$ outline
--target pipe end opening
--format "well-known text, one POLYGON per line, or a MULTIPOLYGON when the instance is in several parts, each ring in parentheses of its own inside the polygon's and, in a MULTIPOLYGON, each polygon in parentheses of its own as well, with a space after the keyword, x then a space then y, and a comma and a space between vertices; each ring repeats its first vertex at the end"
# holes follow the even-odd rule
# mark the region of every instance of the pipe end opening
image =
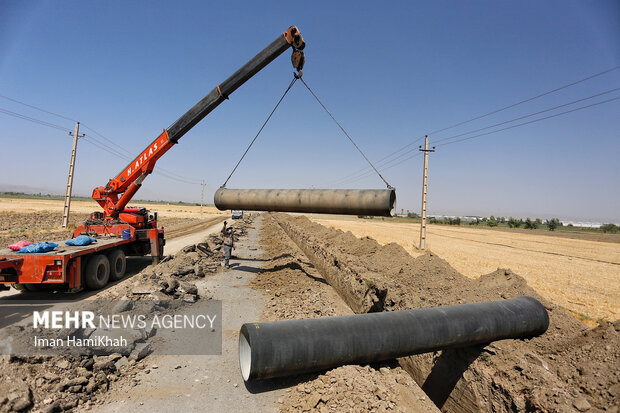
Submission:
POLYGON ((239 359, 240 367, 242 375, 244 381, 248 381, 250 375, 251 367, 251 347, 248 339, 242 330, 239 335, 239 359))
POLYGON ((389 199, 390 203, 390 216, 394 217, 395 215, 396 217, 396 193, 395 189, 391 189, 390 191, 390 195, 389 199))

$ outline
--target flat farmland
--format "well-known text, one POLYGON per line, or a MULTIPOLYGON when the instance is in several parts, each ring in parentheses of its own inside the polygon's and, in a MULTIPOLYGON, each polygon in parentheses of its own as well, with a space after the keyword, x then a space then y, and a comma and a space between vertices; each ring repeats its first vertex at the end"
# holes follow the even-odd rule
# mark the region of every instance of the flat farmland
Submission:
MULTIPOLYGON (((603 318, 612 321, 620 318, 620 243, 614 241, 613 237, 603 241, 567 238, 558 232, 558 236, 521 231, 517 232, 457 226, 428 225, 427 230, 427 249, 444 259, 458 271, 473 279, 500 268, 509 268, 521 276, 544 297, 576 313, 595 319, 603 318)), ((310 218, 316 222, 329 227, 350 231, 358 237, 371 237, 381 244, 394 242, 400 244, 414 257, 423 254, 419 249, 419 224, 343 217, 320 217, 315 215, 310 218)))
MULTIPOLYGON (((50 211, 51 212, 63 212, 64 201, 42 199, 26 198, 0 197, 0 215, 4 212, 17 212, 21 213, 50 211)), ((167 217, 182 218, 199 218, 201 214, 201 207, 194 205, 159 203, 141 203, 138 201, 132 203, 128 206, 143 206, 158 213, 167 217)), ((89 200, 77 200, 71 202, 71 213, 90 213, 96 211, 101 211, 100 207, 95 201, 89 200)), ((223 214, 223 212, 218 210, 212 205, 202 207, 202 214, 223 214)))
MULTIPOLYGON (((87 218, 91 212, 102 210, 94 201, 81 200, 72 202, 70 220, 67 228, 61 228, 64 201, 55 200, 24 198, 0 197, 0 248, 20 240, 28 240, 32 242, 47 241, 57 241, 71 237, 73 230, 87 218)), ((158 212, 159 216, 158 221, 160 226, 164 226, 168 238, 200 231, 210 224, 213 218, 223 217, 223 212, 219 211, 213 206, 204 206, 201 213, 201 206, 179 204, 153 203, 142 204, 136 201, 133 206, 144 206, 149 210, 158 212)))

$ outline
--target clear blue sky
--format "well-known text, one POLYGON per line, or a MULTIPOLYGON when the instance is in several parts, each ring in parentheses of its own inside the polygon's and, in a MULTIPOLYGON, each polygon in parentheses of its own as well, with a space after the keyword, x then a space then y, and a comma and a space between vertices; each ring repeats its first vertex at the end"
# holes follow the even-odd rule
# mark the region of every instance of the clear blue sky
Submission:
MULTIPOLYGON (((48 1, 30 2, 5 0, 0 3, 0 94, 82 121, 136 156, 160 132, 292 24, 299 26, 307 43, 304 78, 372 160, 379 160, 422 135, 620 65, 620 3, 616 1, 500 1, 338 2, 334 1, 294 2, 48 1)), ((430 158, 429 207, 430 213, 576 218, 620 222, 620 99, 585 110, 439 148, 430 158)), ((297 83, 227 186, 232 188, 337 187, 336 182, 367 165, 301 84, 297 83)), ((192 180, 206 179, 209 202, 292 78, 288 51, 248 82, 190 132, 157 165, 192 180)), ((25 186, 63 194, 72 142, 67 133, 0 113, 3 169, 0 186, 25 186)), ((430 137, 432 141, 497 123, 620 87, 620 69, 561 91, 430 137)), ((127 162, 81 140, 78 150, 75 192, 83 196, 118 173, 127 162)), ((397 188, 398 208, 419 211, 422 167, 420 155, 384 171, 387 180, 397 188)), ((153 174, 138 193, 137 198, 200 201, 200 187, 153 174)), ((74 123, 0 98, 1 108, 73 129, 74 123)), ((346 188, 384 188, 378 177, 372 175, 360 180, 342 183, 346 188)), ((618 91, 540 116, 620 96, 618 91)))

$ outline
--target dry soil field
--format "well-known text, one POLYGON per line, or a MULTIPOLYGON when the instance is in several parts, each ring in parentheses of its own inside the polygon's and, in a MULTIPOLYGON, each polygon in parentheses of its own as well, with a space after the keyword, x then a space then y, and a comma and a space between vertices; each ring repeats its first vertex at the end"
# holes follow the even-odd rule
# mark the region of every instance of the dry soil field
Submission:
MULTIPOLYGON (((22 240, 28 240, 33 242, 62 240, 71 236, 73 229, 83 222, 91 212, 100 211, 100 207, 93 201, 72 201, 69 226, 65 229, 61 227, 63 210, 63 202, 56 200, 5 198, 0 198, 0 244, 3 248, 10 243, 22 240)), ((210 224, 212 218, 219 216, 223 213, 212 206, 204 206, 201 213, 200 206, 160 204, 146 204, 147 209, 159 212, 159 225, 165 228, 169 238, 185 235, 203 229, 210 224)), ((140 205, 138 202, 132 205, 140 205)))
MULTIPOLYGON (((58 212, 63 213, 63 201, 56 200, 34 199, 6 198, 0 197, 0 215, 4 212, 38 212, 43 211, 58 212)), ((129 206, 144 206, 149 209, 159 212, 159 214, 167 217, 186 218, 200 218, 200 207, 192 205, 166 204, 167 203, 155 204, 150 203, 142 205, 138 202, 132 202, 129 206)), ((71 212, 80 213, 90 213, 101 209, 94 201, 88 201, 80 200, 71 202, 71 212)), ((203 214, 223 214, 213 206, 203 206, 203 214)))
MULTIPOLYGON (((428 225, 427 248, 446 260, 458 271, 471 278, 492 272, 498 268, 509 268, 521 275, 543 296, 576 313, 586 315, 595 320, 599 318, 614 320, 620 318, 620 243, 552 236, 532 233, 498 231, 480 228, 428 225)), ((0 198, 0 238, 12 241, 36 234, 54 239, 65 236, 60 226, 63 201, 31 199, 0 198)), ((417 249, 419 238, 419 224, 400 223, 344 217, 313 215, 313 220, 324 225, 348 231, 359 237, 369 236, 382 244, 393 242, 400 244, 415 257, 423 253, 417 249)), ((201 215, 199 206, 159 204, 147 204, 147 208, 159 212, 162 225, 175 230, 185 227, 193 219, 207 218, 222 213, 212 206, 205 206, 201 215)), ((100 210, 93 201, 74 201, 72 205, 72 224, 81 222, 89 212, 100 210)))
MULTIPOLYGON (((446 260, 458 271, 473 279, 501 268, 509 268, 526 279, 529 284, 543 296, 568 309, 595 319, 604 318, 612 321, 620 318, 620 243, 573 239, 544 235, 516 233, 478 228, 429 225, 427 231, 427 248, 446 260)), ((414 257, 423 253, 418 249, 419 241, 419 224, 399 223, 353 218, 312 216, 313 220, 326 226, 349 231, 359 237, 369 236, 382 244, 393 242, 400 244, 414 257)))

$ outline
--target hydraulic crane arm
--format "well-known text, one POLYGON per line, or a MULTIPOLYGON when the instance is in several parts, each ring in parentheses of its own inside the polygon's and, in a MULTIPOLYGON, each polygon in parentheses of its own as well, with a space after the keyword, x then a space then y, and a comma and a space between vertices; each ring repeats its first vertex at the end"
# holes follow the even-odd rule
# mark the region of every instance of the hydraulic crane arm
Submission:
POLYGON ((99 203, 104 210, 104 219, 116 219, 135 194, 148 174, 152 172, 157 160, 173 146, 187 132, 228 97, 234 91, 290 47, 293 49, 292 62, 295 69, 300 72, 303 68, 304 60, 303 51, 305 44, 300 32, 295 26, 291 27, 222 83, 216 87, 161 134, 137 157, 132 161, 114 178, 109 181, 105 187, 98 187, 93 190, 93 199, 99 203))

